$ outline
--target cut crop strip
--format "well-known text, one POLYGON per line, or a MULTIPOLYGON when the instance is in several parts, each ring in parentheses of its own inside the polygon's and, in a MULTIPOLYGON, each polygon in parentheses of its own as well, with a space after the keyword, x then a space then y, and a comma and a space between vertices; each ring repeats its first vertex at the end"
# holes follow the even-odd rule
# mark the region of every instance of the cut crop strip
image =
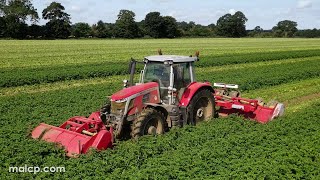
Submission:
POLYGON ((249 91, 243 94, 243 96, 250 98, 255 98, 260 97, 264 99, 275 99, 281 102, 289 101, 292 100, 306 96, 314 94, 320 93, 320 77, 315 78, 303 80, 300 80, 293 82, 265 88, 249 91))
POLYGON ((109 76, 111 77, 95 78, 89 79, 73 80, 56 82, 52 83, 40 84, 28 85, 15 87, 1 88, 0 91, 0 97, 3 96, 13 96, 21 94, 31 94, 45 92, 61 90, 66 90, 74 88, 89 86, 102 85, 106 85, 104 86, 109 87, 114 83, 118 84, 119 89, 122 85, 122 80, 126 79, 128 77, 126 76, 109 76))

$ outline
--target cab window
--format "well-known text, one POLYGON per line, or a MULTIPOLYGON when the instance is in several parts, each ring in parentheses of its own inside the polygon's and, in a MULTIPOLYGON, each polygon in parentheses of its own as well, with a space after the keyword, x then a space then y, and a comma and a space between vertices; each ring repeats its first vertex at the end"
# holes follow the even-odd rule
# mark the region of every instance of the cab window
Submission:
POLYGON ((145 74, 144 81, 147 82, 158 82, 161 88, 162 87, 169 87, 170 83, 170 66, 167 66, 163 64, 165 63, 152 62, 148 62, 145 69, 145 74))
POLYGON ((176 89, 180 89, 188 86, 191 82, 190 65, 190 63, 178 63, 180 64, 175 64, 173 65, 174 79, 174 86, 176 89))

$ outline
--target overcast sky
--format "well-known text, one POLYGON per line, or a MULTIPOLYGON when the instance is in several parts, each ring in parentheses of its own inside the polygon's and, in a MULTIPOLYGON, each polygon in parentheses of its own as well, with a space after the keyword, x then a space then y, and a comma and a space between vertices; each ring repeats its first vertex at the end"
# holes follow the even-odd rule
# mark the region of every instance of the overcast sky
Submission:
MULTIPOLYGON (((212 23, 216 24, 218 18, 227 13, 233 13, 236 11, 242 11, 248 19, 247 25, 247 29, 251 29, 258 25, 265 29, 271 29, 278 22, 285 19, 296 21, 299 29, 303 29, 320 28, 320 0, 241 0, 104 0, 55 0, 61 3, 66 8, 66 12, 70 14, 72 23, 81 22, 86 22, 90 24, 95 24, 98 20, 102 20, 105 22, 115 22, 118 13, 120 9, 125 9, 132 10, 136 15, 136 21, 141 21, 148 12, 156 11, 160 12, 163 16, 169 15, 174 17, 179 21, 193 21, 199 24, 207 25, 212 23)), ((32 0, 33 4, 38 11, 40 16, 43 9, 50 4, 53 0, 32 0)), ((45 20, 41 20, 39 24, 44 24, 45 20)))

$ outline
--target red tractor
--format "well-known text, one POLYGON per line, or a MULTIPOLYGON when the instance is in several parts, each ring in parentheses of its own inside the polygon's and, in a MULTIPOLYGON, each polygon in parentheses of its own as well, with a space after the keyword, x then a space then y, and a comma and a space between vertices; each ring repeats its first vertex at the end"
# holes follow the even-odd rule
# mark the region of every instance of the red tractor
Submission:
POLYGON ((285 105, 275 102, 266 106, 261 100, 241 98, 237 85, 218 83, 214 83, 215 88, 208 82, 197 82, 195 78, 194 69, 194 63, 199 62, 198 53, 194 56, 163 55, 159 52, 160 55, 145 57, 142 63, 132 59, 129 66, 130 72, 130 80, 124 80, 124 88, 111 96, 110 101, 100 111, 92 113, 88 118, 84 117, 75 117, 71 118, 59 127, 51 126, 43 123, 34 129, 32 133, 33 138, 62 144, 65 148, 68 156, 72 156, 87 152, 90 147, 101 150, 112 147, 114 141, 118 139, 135 138, 145 135, 151 135, 162 134, 169 129, 175 127, 182 127, 188 124, 195 125, 200 122, 219 116, 224 116, 235 113, 262 123, 265 123, 283 114, 285 105), (138 83, 134 83, 137 62, 143 64, 143 70, 141 71, 138 83))

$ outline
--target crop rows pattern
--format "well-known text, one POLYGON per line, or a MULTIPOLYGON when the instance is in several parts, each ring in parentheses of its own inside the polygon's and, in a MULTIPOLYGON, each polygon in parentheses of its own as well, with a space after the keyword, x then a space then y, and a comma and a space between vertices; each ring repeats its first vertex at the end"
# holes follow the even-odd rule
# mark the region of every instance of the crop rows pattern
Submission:
POLYGON ((13 179, 52 178, 68 178, 83 179, 87 178, 132 179, 263 179, 320 179, 320 142, 319 113, 320 41, 316 39, 312 40, 298 39, 181 39, 177 40, 120 40, 100 41, 96 40, 62 41, 1 41, 0 74, 0 105, 0 143, 0 179, 13 179), (188 126, 181 129, 176 129, 158 137, 144 137, 138 141, 131 140, 118 143, 114 149, 101 152, 93 151, 76 159, 68 159, 62 149, 53 144, 37 141, 30 138, 30 131, 41 122, 57 126, 70 117, 77 115, 88 115, 101 107, 107 96, 122 88, 121 78, 125 78, 127 71, 127 63, 130 57, 139 58, 153 53, 159 46, 165 47, 164 52, 175 54, 189 54, 196 48, 202 50, 201 60, 197 64, 197 80, 202 81, 235 83, 239 84, 246 97, 261 96, 270 100, 276 97, 287 105, 286 115, 267 124, 263 125, 234 116, 223 119, 218 118, 195 127, 188 126), (8 173, 8 166, 65 166, 66 173, 8 173))

